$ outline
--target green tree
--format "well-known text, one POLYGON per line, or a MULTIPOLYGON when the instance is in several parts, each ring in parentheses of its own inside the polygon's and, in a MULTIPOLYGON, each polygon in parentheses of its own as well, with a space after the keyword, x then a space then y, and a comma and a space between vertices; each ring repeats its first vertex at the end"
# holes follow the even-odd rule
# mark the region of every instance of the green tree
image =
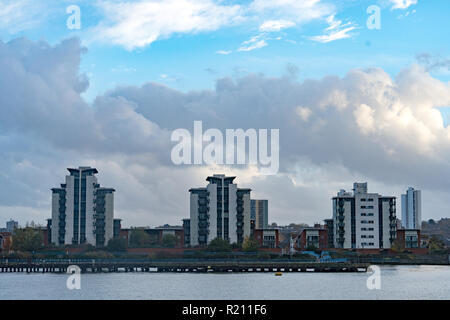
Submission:
POLYGON ((14 250, 25 251, 37 251, 43 247, 43 236, 40 231, 30 227, 27 227, 22 229, 16 229, 12 239, 12 247, 14 250))
POLYGON ((164 247, 172 248, 176 246, 177 240, 176 236, 169 234, 165 235, 164 235, 162 239, 162 243, 164 247))
POLYGON ((117 237, 116 238, 110 239, 108 242, 107 247, 106 249, 110 251, 126 251, 127 247, 127 243, 126 239, 117 237))
POLYGON ((217 252, 230 252, 232 248, 228 241, 220 238, 214 238, 210 243, 207 248, 208 251, 217 252))
POLYGON ((252 237, 250 237, 246 236, 242 244, 242 250, 246 252, 254 252, 258 250, 258 244, 256 240, 252 237))
POLYGON ((131 231, 130 240, 130 246, 133 247, 144 247, 150 245, 151 240, 149 234, 142 229, 134 229, 131 231))

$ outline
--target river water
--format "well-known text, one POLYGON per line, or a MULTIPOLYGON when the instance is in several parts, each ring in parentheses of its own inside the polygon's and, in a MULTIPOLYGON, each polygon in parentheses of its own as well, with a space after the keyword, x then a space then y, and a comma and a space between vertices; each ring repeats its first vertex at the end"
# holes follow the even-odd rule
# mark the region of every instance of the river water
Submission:
POLYGON ((285 273, 281 276, 276 276, 272 273, 230 273, 226 274, 166 273, 119 273, 81 274, 80 282, 81 286, 80 290, 68 290, 66 284, 69 274, 52 274, 0 273, 0 299, 150 299, 211 299, 215 300, 230 299, 240 300, 251 299, 257 300, 276 299, 288 300, 297 299, 450 299, 450 266, 382 266, 380 272, 381 288, 369 290, 366 283, 371 273, 285 273))

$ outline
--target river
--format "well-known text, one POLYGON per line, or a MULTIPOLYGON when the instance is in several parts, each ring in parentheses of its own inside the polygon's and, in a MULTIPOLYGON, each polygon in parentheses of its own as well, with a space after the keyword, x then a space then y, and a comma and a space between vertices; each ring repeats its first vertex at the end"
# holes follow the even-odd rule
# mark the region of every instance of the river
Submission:
POLYGON ((381 288, 369 290, 366 283, 370 273, 285 273, 281 276, 276 276, 272 273, 230 273, 226 274, 206 273, 117 273, 81 274, 80 278, 81 290, 67 290, 66 282, 69 275, 63 274, 52 274, 0 273, 0 300, 39 299, 201 299, 220 300, 224 299, 253 300, 280 299, 284 300, 301 299, 450 299, 450 266, 382 266, 380 270, 381 288))

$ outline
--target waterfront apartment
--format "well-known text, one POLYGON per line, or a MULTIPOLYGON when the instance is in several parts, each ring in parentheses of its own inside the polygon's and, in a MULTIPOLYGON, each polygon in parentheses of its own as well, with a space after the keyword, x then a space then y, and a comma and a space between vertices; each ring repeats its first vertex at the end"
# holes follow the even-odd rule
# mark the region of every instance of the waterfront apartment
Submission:
MULTIPOLYGON (((189 190, 190 194, 190 217, 189 224, 190 246, 201 246, 209 244, 214 238, 221 238, 227 240, 231 243, 242 243, 246 236, 250 236, 251 232, 250 220, 251 216, 251 204, 250 197, 251 189, 247 189, 237 188, 237 184, 233 183, 235 177, 230 177, 220 174, 207 177, 208 185, 202 188, 193 188, 189 190)), ((189 222, 185 221, 185 225, 189 222)))
POLYGON ((396 197, 392 196, 382 196, 376 193, 368 193, 367 183, 354 183, 353 192, 339 191, 336 197, 332 197, 333 209, 333 219, 332 223, 333 235, 333 245, 336 248, 353 249, 389 249, 396 237, 397 224, 396 223, 396 197))
POLYGON ((96 246, 105 246, 114 235, 114 223, 120 229, 120 221, 114 221, 114 189, 101 187, 95 175, 98 173, 97 169, 89 167, 80 167, 76 169, 72 168, 68 168, 69 173, 66 177, 66 181, 58 188, 52 188, 52 219, 48 222, 51 233, 50 239, 55 245, 88 244, 96 246))
POLYGON ((314 227, 308 228, 304 228, 301 232, 297 237, 296 242, 296 247, 301 250, 320 249, 325 249, 329 248, 328 237, 328 230, 326 226, 316 225, 314 227))
POLYGON ((421 229, 421 191, 410 187, 406 192, 406 194, 401 194, 402 216, 402 227, 406 229, 421 229))

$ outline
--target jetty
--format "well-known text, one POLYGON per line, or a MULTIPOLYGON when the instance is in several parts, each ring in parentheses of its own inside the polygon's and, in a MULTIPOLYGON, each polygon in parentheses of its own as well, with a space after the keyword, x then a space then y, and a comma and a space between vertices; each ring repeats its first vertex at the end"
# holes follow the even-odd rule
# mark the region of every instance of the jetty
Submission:
POLYGON ((81 273, 122 272, 183 272, 190 273, 195 272, 199 273, 216 272, 220 273, 231 272, 345 272, 367 272, 369 264, 365 263, 319 262, 304 262, 292 260, 249 260, 245 261, 233 260, 190 260, 186 259, 166 260, 102 259, 75 260, 69 259, 47 260, 10 260, 6 259, 0 261, 0 273, 11 272, 40 273, 66 273, 71 266, 77 266, 81 273))

